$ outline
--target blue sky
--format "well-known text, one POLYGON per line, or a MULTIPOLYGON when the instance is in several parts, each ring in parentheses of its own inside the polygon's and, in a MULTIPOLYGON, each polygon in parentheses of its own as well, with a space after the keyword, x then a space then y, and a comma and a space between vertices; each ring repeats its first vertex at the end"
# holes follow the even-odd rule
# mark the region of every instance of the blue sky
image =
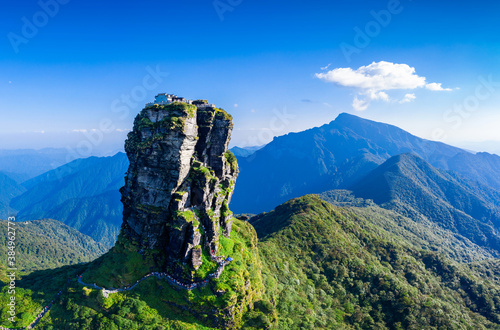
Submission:
POLYGON ((500 121, 500 38, 499 3, 491 1, 460 2, 404 1, 308 1, 188 0, 177 3, 151 0, 129 2, 65 0, 27 1, 8 1, 0 15, 0 111, 1 115, 0 148, 78 147, 82 155, 105 153, 120 149, 136 113, 159 92, 171 92, 189 98, 206 98, 233 114, 235 125, 232 145, 242 146, 267 143, 274 136, 326 124, 343 111, 393 124, 425 138, 438 139, 451 144, 493 150, 495 143, 479 145, 483 141, 500 141, 500 130, 496 127, 500 121), (440 84, 442 90, 427 88, 430 83, 440 84), (362 101, 364 106, 352 106, 355 99, 362 101))

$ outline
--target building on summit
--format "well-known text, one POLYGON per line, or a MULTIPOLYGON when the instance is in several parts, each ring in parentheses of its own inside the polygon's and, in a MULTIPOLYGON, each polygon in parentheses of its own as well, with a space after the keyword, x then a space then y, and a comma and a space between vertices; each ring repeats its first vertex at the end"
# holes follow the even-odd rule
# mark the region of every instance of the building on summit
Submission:
POLYGON ((155 100, 154 102, 150 102, 146 104, 146 107, 156 105, 167 105, 172 103, 179 102, 196 105, 198 109, 199 108, 215 108, 215 104, 210 104, 207 102, 203 100, 196 100, 194 101, 186 99, 183 97, 179 97, 173 94, 161 93, 155 96, 155 100))

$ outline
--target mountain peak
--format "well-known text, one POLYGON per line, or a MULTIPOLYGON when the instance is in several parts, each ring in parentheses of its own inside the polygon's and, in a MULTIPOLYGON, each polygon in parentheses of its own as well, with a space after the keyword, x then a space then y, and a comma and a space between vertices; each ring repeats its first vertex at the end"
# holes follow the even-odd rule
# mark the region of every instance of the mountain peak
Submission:
POLYGON ((395 126, 366 119, 347 113, 341 113, 335 120, 328 124, 297 133, 291 133, 275 139, 248 159, 240 158, 241 173, 232 206, 236 213, 257 213, 269 210, 291 198, 333 189, 341 189, 349 187, 378 166, 393 156, 409 152, 417 155, 437 168, 449 170, 449 160, 457 155, 465 152, 464 150, 441 143, 420 138, 395 126))
POLYGON ((349 113, 343 112, 338 115, 335 120, 330 123, 338 126, 351 128, 353 130, 365 130, 369 128, 371 129, 371 133, 375 131, 379 133, 384 132, 384 131, 394 133, 406 135, 413 136, 412 134, 396 126, 360 117, 349 113))
POLYGON ((345 119, 351 120, 355 119, 356 120, 367 120, 367 119, 357 116, 356 115, 345 112, 341 112, 336 118, 335 121, 340 120, 347 120, 345 119))
POLYGON ((385 162, 385 164, 390 165, 398 163, 410 164, 411 163, 421 163, 430 166, 430 164, 426 163, 422 158, 415 154, 410 152, 406 152, 408 153, 403 153, 392 157, 385 162))

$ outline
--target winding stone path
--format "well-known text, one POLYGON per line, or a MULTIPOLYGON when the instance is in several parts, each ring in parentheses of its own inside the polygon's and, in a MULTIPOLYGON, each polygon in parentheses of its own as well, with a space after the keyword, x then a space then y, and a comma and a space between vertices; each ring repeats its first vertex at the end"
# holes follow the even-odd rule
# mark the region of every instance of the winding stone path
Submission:
MULTIPOLYGON (((231 257, 226 259, 224 256, 215 256, 212 250, 210 251, 211 259, 216 262, 217 262, 218 266, 217 270, 213 273, 209 274, 206 279, 198 282, 186 283, 181 282, 165 272, 153 272, 146 275, 142 278, 136 281, 136 283, 130 286, 126 286, 122 288, 112 288, 108 289, 92 284, 85 283, 81 280, 83 275, 77 275, 77 279, 78 283, 84 286, 92 287, 98 290, 102 290, 102 293, 105 298, 109 298, 109 294, 133 290, 138 284, 149 277, 154 276, 160 279, 164 279, 172 285, 179 288, 187 290, 192 290, 196 288, 203 287, 212 279, 218 279, 222 273, 226 265, 227 265, 232 261, 231 257)), ((33 329, 51 308, 54 302, 59 298, 63 291, 59 291, 55 298, 39 313, 35 319, 29 326, 21 328, 8 328, 0 326, 0 330, 10 330, 29 329, 33 329)))
POLYGON ((160 279, 164 279, 168 281, 172 285, 182 289, 188 290, 192 290, 206 285, 210 279, 218 279, 222 273, 226 265, 232 261, 231 257, 226 259, 224 256, 215 256, 212 250, 211 252, 210 250, 211 258, 213 261, 217 262, 218 266, 217 270, 213 273, 209 274, 206 279, 198 282, 188 283, 184 283, 176 279, 172 276, 165 272, 153 272, 149 273, 140 279, 136 281, 136 283, 130 286, 126 286, 122 288, 108 288, 101 287, 96 284, 91 284, 83 282, 82 278, 83 274, 78 276, 78 283, 83 284, 81 285, 92 287, 98 290, 102 290, 103 296, 108 299, 110 293, 116 293, 120 292, 129 291, 133 289, 141 282, 149 277, 154 276, 160 279))

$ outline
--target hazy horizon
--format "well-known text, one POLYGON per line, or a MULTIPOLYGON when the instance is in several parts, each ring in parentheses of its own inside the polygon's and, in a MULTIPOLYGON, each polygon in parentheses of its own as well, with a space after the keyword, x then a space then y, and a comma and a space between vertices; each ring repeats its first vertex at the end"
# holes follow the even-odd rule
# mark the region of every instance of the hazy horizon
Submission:
MULTIPOLYGON (((103 138, 103 142, 92 146, 90 154, 78 155, 78 148, 72 146, 67 140, 61 141, 59 145, 56 144, 47 146, 38 140, 29 140, 39 142, 39 147, 29 147, 29 143, 27 146, 11 147, 2 147, 0 144, 0 151, 18 151, 23 150, 32 151, 30 150, 40 151, 46 149, 64 150, 74 155, 74 158, 84 158, 90 156, 96 156, 101 157, 114 155, 119 152, 125 152, 124 147, 127 131, 123 135, 123 140, 117 141, 113 143, 109 143, 111 139, 107 139, 107 141, 103 138)), ((461 141, 456 143, 446 143, 452 146, 458 147, 471 152, 487 152, 492 154, 496 154, 500 156, 500 145, 499 141, 461 141)), ((232 141, 229 148, 240 147, 244 148, 251 147, 260 147, 266 145, 273 140, 262 144, 248 145, 237 145, 232 141)), ((80 132, 84 138, 83 141, 89 141, 90 136, 98 137, 96 132, 88 131, 90 132, 80 132)), ((78 142, 83 140, 76 138, 72 145, 78 145, 78 142)), ((292 132, 287 132, 283 134, 274 136, 273 138, 285 135, 292 132)), ((327 124, 330 122, 323 123, 323 125, 327 124)), ((104 133, 102 137, 107 136, 104 133)), ((314 127, 320 127, 321 125, 319 125, 314 127)), ((86 151, 88 149, 82 148, 86 151)))

